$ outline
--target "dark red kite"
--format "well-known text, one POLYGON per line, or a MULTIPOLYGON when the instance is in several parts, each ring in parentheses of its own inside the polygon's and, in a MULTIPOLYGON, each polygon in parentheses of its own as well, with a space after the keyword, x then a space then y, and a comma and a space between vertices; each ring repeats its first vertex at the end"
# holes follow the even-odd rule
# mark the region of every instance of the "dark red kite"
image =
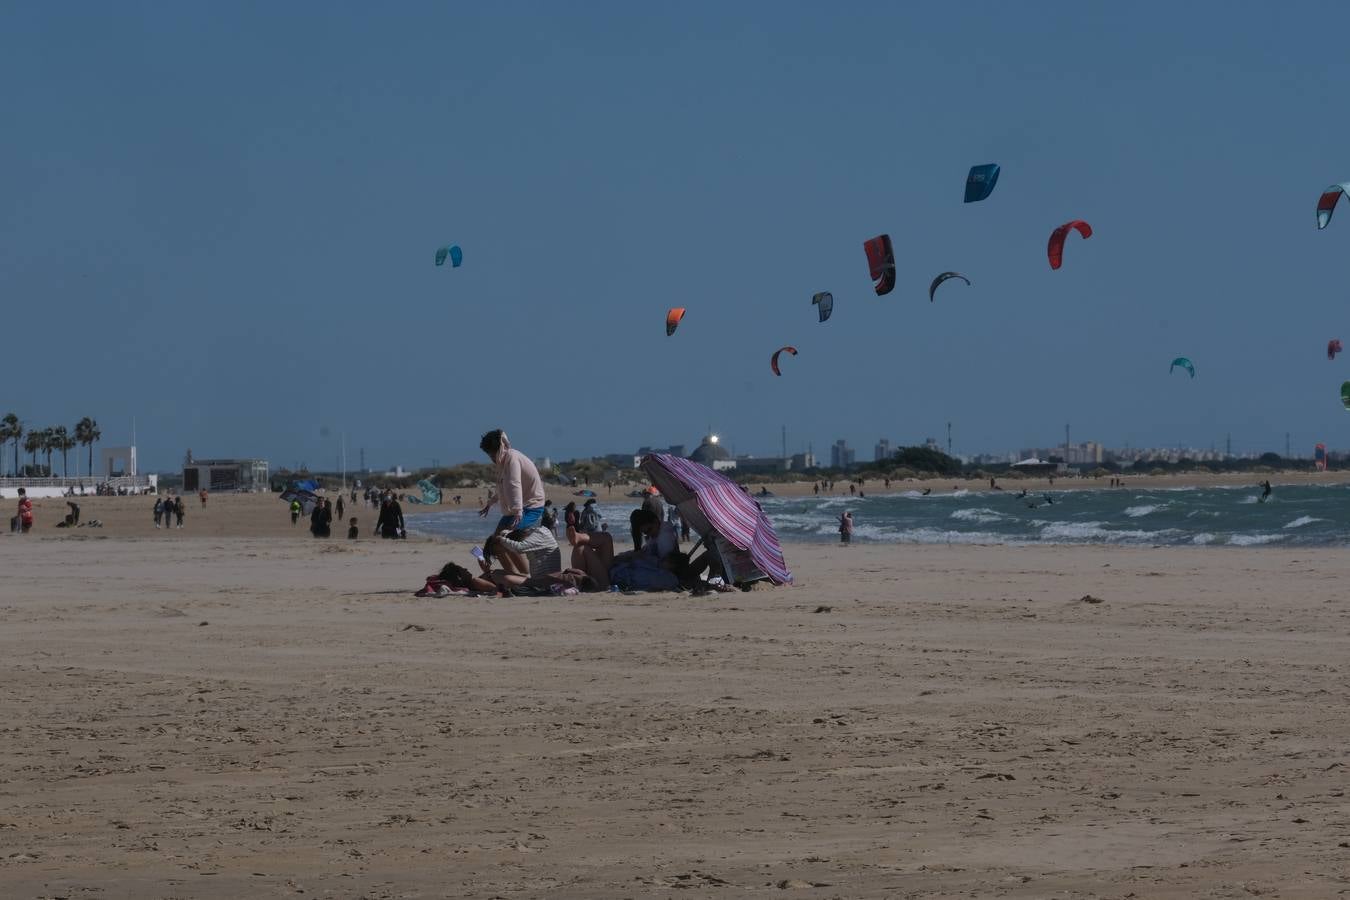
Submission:
POLYGON ((874 283, 875 292, 879 296, 889 293, 895 287, 896 269, 892 244, 888 234, 883 234, 864 242, 869 265, 870 275, 874 283))
POLYGON ((1084 220, 1074 220, 1060 226, 1053 231, 1050 237, 1048 247, 1048 255, 1051 268, 1055 270, 1061 267, 1062 261, 1064 244, 1068 233, 1071 228, 1077 230, 1084 240, 1092 236, 1092 227, 1084 220))

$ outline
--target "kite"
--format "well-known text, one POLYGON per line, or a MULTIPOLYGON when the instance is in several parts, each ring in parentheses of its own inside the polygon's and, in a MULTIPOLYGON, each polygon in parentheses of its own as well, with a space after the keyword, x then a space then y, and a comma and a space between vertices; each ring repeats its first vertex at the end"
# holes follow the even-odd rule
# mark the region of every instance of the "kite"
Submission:
POLYGON ((1056 270, 1061 267, 1065 240, 1071 228, 1077 230, 1084 240, 1092 236, 1092 227, 1084 220, 1074 220, 1060 226, 1053 231, 1050 237, 1048 247, 1048 255, 1051 268, 1056 270))
POLYGON ((969 203, 981 201, 989 197, 993 190, 999 177, 1000 169, 999 164, 986 164, 972 167, 969 172, 965 189, 964 202, 969 203))
POLYGON ((778 363, 779 357, 782 352, 788 352, 794 356, 798 353, 795 347, 789 346, 785 346, 774 352, 771 359, 771 369, 775 375, 781 377, 781 372, 778 363))
POLYGON ((1342 343, 1339 339, 1333 339, 1328 342, 1327 349, 1327 356, 1328 360, 1334 360, 1336 355, 1343 350, 1342 343))
POLYGON ((1189 372, 1191 378, 1195 378, 1195 369, 1192 363, 1188 358, 1183 357, 1179 357, 1174 359, 1169 367, 1169 375, 1173 372, 1175 368, 1179 367, 1189 372))
POLYGON ((443 265, 447 257, 451 260, 452 268, 460 267, 463 257, 462 249, 457 245, 446 245, 437 249, 435 256, 435 265, 439 267, 443 265))
POLYGON ((945 281, 952 278, 959 278, 969 286, 971 283, 967 277, 960 273, 951 271, 942 273, 934 279, 930 285, 929 294, 931 303, 934 299, 934 295, 937 288, 945 281))
POLYGON ((879 296, 887 294, 895 287, 896 271, 892 244, 889 235, 883 234, 864 242, 869 265, 870 275, 874 283, 875 292, 879 296))
POLYGON ((428 479, 422 479, 417 482, 417 487, 421 489, 422 493, 420 498, 408 494, 405 499, 411 504, 420 505, 432 505, 441 503, 441 491, 433 482, 428 479))
POLYGON ((1329 225, 1335 208, 1340 196, 1350 190, 1350 182, 1338 184, 1334 184, 1326 188, 1320 196, 1317 206, 1317 227, 1320 231, 1329 225))
POLYGON ((819 322, 823 323, 829 319, 832 313, 833 305, 833 298, 831 292, 823 292, 813 295, 812 304, 818 306, 819 322))
POLYGON ((666 331, 668 337, 674 334, 686 312, 686 308, 671 308, 668 312, 666 318, 666 331))

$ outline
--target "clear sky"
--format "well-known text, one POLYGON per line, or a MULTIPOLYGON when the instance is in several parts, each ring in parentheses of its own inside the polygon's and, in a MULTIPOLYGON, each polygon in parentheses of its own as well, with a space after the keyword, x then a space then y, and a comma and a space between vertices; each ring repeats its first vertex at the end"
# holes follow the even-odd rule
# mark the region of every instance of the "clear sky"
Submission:
POLYGON ((7 357, 0 406, 38 427, 96 417, 108 443, 125 443, 134 416, 143 469, 174 469, 189 446, 199 456, 260 455, 279 465, 334 466, 340 434, 375 467, 478 459, 478 434, 501 425, 526 452, 558 458, 696 441, 709 424, 739 453, 774 454, 786 424, 792 452, 845 437, 868 459, 876 438, 915 444, 953 424, 956 452, 999 451, 1062 441, 1063 429, 1111 445, 1221 445, 1227 432, 1240 450, 1350 442, 1338 396, 1350 359, 1325 360, 1328 338, 1349 339, 1350 210, 1318 233, 1313 210, 1323 187, 1350 178, 1349 64, 1337 37, 1350 32, 1346 3, 580 4, 131 3, 9 4, 0 16, 0 292, 7 357), (900 277, 892 295, 873 295, 861 242, 882 231, 893 236, 900 277), (1091 241, 1071 236, 1062 270, 1050 271, 1044 246, 1053 227, 1077 217, 1094 225, 1091 241), (982 204, 961 203, 969 165, 1001 163, 996 192, 982 204), (465 249, 462 269, 434 268, 435 247, 453 240, 465 249), (964 271, 974 286, 949 281, 930 305, 927 283, 942 270, 964 271), (833 320, 818 325, 810 297, 827 289, 837 298, 833 320), (800 349, 774 379, 768 356, 783 343, 800 349), (690 309, 675 338, 663 335, 666 308, 690 309), (1167 374, 1177 355, 1193 359, 1198 378, 1167 374))

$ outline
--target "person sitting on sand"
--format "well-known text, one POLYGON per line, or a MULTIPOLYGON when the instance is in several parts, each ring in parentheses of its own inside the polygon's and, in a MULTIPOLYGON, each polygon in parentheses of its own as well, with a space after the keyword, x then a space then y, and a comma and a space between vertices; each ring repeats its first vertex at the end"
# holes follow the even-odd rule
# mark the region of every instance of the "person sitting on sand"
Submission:
POLYGON ((349 527, 347 537, 350 540, 356 540, 359 536, 358 521, 357 517, 351 517, 349 521, 349 527))

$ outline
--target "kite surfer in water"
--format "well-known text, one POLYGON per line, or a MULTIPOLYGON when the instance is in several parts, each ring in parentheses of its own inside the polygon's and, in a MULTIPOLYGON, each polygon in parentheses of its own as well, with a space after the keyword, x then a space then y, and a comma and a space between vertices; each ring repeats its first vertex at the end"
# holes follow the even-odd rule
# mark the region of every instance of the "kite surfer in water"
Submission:
POLYGON ((1272 488, 1269 480, 1262 481, 1263 490, 1258 502, 1264 503, 1272 495, 1272 488))

